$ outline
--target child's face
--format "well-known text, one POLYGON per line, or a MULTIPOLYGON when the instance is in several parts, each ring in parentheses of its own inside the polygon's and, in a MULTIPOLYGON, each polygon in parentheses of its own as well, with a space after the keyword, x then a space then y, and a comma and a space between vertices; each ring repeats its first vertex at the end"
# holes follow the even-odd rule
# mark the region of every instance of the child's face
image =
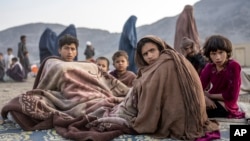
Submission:
POLYGON ((96 62, 97 65, 105 72, 107 72, 109 69, 107 61, 102 59, 98 59, 96 62))
POLYGON ((128 65, 129 65, 127 60, 126 57, 122 56, 118 56, 120 57, 117 57, 113 63, 114 66, 117 71, 122 72, 127 71, 127 69, 128 65))
POLYGON ((66 61, 73 61, 77 54, 77 48, 75 44, 73 43, 69 45, 66 45, 68 44, 61 46, 63 47, 59 48, 59 54, 60 54, 62 59, 66 61))
POLYGON ((227 52, 223 50, 219 50, 215 51, 211 51, 210 53, 210 57, 213 63, 218 67, 223 67, 225 62, 228 60, 227 56, 227 52))
POLYGON ((7 54, 10 55, 12 54, 12 51, 7 51, 7 54))

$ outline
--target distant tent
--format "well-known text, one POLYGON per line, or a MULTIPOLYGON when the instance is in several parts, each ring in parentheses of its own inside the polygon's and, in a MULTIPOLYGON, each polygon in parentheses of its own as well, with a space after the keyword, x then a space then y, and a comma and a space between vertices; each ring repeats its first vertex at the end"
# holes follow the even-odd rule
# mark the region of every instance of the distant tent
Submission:
POLYGON ((180 44, 183 37, 187 37, 191 39, 196 43, 196 46, 200 51, 200 47, 199 36, 197 28, 196 23, 193 12, 193 6, 189 5, 186 5, 181 13, 178 18, 176 24, 175 36, 174 45, 175 50, 176 50, 181 53, 180 44))
MULTIPOLYGON (((69 34, 77 38, 77 35, 75 26, 72 24, 70 25, 63 31, 59 34, 56 42, 55 43, 56 51, 57 49, 58 51, 59 46, 58 41, 59 43, 59 40, 63 35, 68 34, 69 34)), ((59 52, 57 51, 56 54, 58 56, 60 56, 59 52)), ((77 57, 78 59, 78 55, 77 55, 74 60, 78 60, 77 57)), ((78 51, 77 52, 78 54, 78 51)))
POLYGON ((129 57, 129 65, 128 70, 132 71, 137 74, 137 68, 134 60, 135 56, 136 47, 137 41, 137 37, 136 28, 135 23, 136 25, 137 17, 133 15, 129 17, 129 18, 126 22, 123 27, 123 30, 121 34, 119 45, 119 50, 123 50, 127 52, 129 57))
MULTIPOLYGON (((69 34, 75 37, 77 37, 76 30, 75 26, 71 24, 63 31, 57 36, 56 33, 51 30, 52 29, 46 28, 45 30, 41 36, 40 39, 39 44, 40 60, 40 64, 46 57, 51 56, 60 56, 59 51, 58 53, 59 46, 58 42, 61 37, 66 34, 69 34)), ((77 56, 78 57, 77 55, 74 60, 77 60, 77 56)))
POLYGON ((40 64, 46 57, 56 55, 58 51, 54 46, 55 46, 55 43, 57 39, 57 37, 56 33, 51 30, 52 29, 46 28, 44 32, 43 33, 40 38, 39 44, 40 64))

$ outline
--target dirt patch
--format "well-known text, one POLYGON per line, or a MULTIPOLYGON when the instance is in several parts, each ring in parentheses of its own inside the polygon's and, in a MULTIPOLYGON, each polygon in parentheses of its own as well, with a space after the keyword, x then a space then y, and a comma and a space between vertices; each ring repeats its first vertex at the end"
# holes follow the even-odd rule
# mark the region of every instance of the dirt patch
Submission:
POLYGON ((1 110, 3 106, 9 101, 13 98, 32 89, 35 78, 33 77, 29 77, 26 82, 0 82, 0 108, 1 110))

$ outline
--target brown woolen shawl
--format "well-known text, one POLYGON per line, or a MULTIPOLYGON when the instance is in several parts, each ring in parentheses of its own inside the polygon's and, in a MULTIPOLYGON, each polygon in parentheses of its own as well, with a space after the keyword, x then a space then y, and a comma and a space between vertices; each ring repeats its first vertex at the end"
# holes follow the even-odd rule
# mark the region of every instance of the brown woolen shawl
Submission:
POLYGON ((175 38, 174 43, 174 47, 176 51, 181 52, 180 44, 183 37, 187 37, 194 41, 198 50, 200 50, 200 47, 199 36, 197 28, 196 23, 193 12, 193 7, 190 5, 186 5, 181 13, 178 18, 176 23, 175 38))
MULTIPOLYGON (((137 106, 136 108, 138 112, 136 117, 131 120, 132 128, 139 133, 150 134, 156 137, 163 138, 169 137, 179 139, 194 139, 203 136, 208 131, 215 131, 219 129, 217 123, 209 121, 207 117, 204 96, 201 83, 196 71, 186 58, 178 53, 158 37, 150 35, 145 37, 160 45, 163 49, 159 58, 154 64, 148 65, 143 61, 139 52, 136 53, 136 60, 139 70, 138 77, 135 81, 134 85, 133 94, 131 97, 136 97, 137 106)), ((137 49, 142 48, 142 46, 137 46, 137 49)))

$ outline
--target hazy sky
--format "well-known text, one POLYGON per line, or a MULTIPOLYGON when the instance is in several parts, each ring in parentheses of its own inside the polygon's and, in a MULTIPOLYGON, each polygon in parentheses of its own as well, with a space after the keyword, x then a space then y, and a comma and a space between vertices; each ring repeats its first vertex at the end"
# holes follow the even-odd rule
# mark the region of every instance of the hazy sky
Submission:
POLYGON ((0 9, 0 15, 1 19, 0 26, 0 31, 4 30, 8 28, 25 24, 41 22, 46 23, 55 23, 62 24, 66 26, 73 24, 77 27, 81 27, 102 29, 107 30, 111 32, 121 32, 124 24, 128 18, 132 15, 138 16, 137 17, 136 27, 143 25, 153 23, 165 17, 169 17, 178 15, 183 9, 186 4, 193 5, 200 0, 1 0, 0 9))

